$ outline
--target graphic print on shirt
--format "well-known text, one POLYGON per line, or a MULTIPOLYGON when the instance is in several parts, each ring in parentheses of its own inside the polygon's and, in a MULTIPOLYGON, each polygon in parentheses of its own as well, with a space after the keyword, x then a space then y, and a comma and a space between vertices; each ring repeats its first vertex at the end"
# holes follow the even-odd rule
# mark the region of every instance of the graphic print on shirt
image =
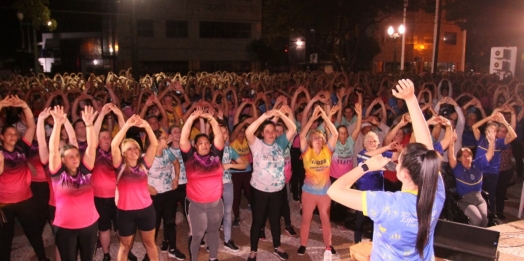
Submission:
POLYGON ((254 163, 252 177, 250 183, 252 186, 259 190, 267 192, 273 192, 281 190, 285 184, 284 167, 285 163, 284 150, 288 143, 288 141, 285 135, 280 135, 272 145, 265 144, 263 141, 257 138, 254 143, 249 146, 253 154, 254 163))
POLYGON ((30 198, 32 195, 30 188, 31 178, 31 173, 27 164, 26 156, 30 149, 30 145, 23 138, 18 140, 13 151, 8 151, 1 147, 0 150, 4 157, 4 171, 0 177, 0 202, 5 203, 16 203, 30 198))
POLYGON ((180 150, 178 147, 177 149, 170 147, 169 150, 174 154, 180 165, 179 181, 179 185, 187 184, 186 170, 182 155, 180 150))

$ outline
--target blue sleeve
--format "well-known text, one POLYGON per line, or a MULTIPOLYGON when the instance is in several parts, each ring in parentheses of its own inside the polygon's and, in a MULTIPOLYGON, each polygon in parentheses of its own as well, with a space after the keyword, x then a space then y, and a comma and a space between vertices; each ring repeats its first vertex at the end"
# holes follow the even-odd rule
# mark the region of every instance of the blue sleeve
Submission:
POLYGON ((505 138, 497 138, 495 141, 495 150, 502 150, 510 146, 510 144, 505 144, 505 138))
POLYGON ((286 136, 285 134, 284 134, 277 137, 276 142, 279 147, 283 150, 285 150, 289 142, 289 141, 286 136))
MULTIPOLYGON (((363 163, 364 161, 363 159, 357 156, 357 163, 363 163)), ((357 154, 359 155, 363 155, 367 152, 365 149, 361 151, 357 154)))
POLYGON ((393 152, 391 151, 386 151, 382 153, 382 155, 383 157, 392 158, 393 154, 393 152))
POLYGON ((173 162, 176 158, 176 157, 169 149, 170 148, 165 149, 164 151, 167 155, 170 162, 173 162))
POLYGON ((433 144, 434 148, 434 150, 438 152, 441 155, 443 155, 444 151, 442 147, 440 140, 439 142, 437 142, 433 144))

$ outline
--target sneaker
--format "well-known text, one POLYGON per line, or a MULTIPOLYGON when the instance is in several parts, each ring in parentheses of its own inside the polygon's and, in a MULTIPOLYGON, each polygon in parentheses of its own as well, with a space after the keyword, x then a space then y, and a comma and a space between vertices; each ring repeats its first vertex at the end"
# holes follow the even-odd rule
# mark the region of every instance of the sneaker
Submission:
POLYGON ((272 253, 281 259, 282 260, 286 260, 290 257, 289 256, 286 252, 282 251, 283 252, 278 251, 278 248, 275 248, 274 252, 272 253))
POLYGON ((108 253, 106 254, 104 254, 103 261, 110 261, 111 259, 110 254, 108 253))
POLYGON ((299 254, 297 255, 304 255, 306 250, 306 247, 304 246, 300 246, 298 249, 297 253, 299 254))
POLYGON ((265 231, 263 228, 260 232, 259 239, 263 241, 267 240, 266 239, 265 231))
POLYGON ((136 261, 139 259, 130 251, 128 254, 128 260, 131 261, 136 261))
POLYGON ((177 249, 170 249, 168 255, 171 257, 175 258, 179 260, 183 260, 187 257, 177 249))
POLYGON ((338 254, 337 253, 333 246, 328 247, 330 248, 332 255, 338 254))
POLYGON ((232 224, 232 227, 239 227, 240 221, 240 219, 239 218, 235 218, 232 224))
POLYGON ((228 242, 224 243, 224 247, 225 247, 234 252, 240 251, 239 250, 239 248, 234 244, 233 240, 229 240, 228 242))
POLYGON ((142 261, 150 261, 149 257, 148 257, 147 253, 146 253, 142 261))
POLYGON ((202 239, 200 245, 200 247, 204 247, 206 245, 204 239, 202 239))
POLYGON ((163 252, 164 253, 168 251, 169 243, 167 240, 163 240, 161 246, 161 252, 163 252))
POLYGON ((256 252, 251 252, 248 256, 247 261, 256 261, 257 259, 256 252), (252 257, 251 256, 252 253, 256 254, 252 257))
POLYGON ((289 225, 291 226, 287 226, 286 225, 285 230, 290 236, 296 236, 297 234, 294 229, 293 226, 289 225))

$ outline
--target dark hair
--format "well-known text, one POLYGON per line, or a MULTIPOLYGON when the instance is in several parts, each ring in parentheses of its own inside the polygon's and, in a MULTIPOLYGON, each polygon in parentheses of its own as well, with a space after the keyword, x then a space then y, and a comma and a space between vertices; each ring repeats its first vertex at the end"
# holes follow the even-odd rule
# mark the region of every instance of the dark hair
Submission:
MULTIPOLYGON (((144 149, 147 150, 147 149, 150 145, 150 141, 149 136, 146 136, 144 144, 144 149)), ((153 132, 157 140, 161 137, 162 133, 162 131, 160 130, 154 130, 153 132)))
POLYGON ((340 132, 340 129, 345 128, 343 129, 347 129, 345 130, 348 131, 347 127, 344 125, 339 125, 337 128, 337 132, 340 132))
POLYGON ((418 143, 410 143, 402 152, 401 157, 400 166, 408 171, 412 181, 418 188, 416 205, 418 224, 418 231, 417 235, 416 246, 419 256, 424 258, 423 254, 424 248, 428 242, 430 234, 430 226, 435 196, 438 183, 438 178, 441 162, 439 153, 434 150, 428 150, 424 144, 418 143))
POLYGON ((195 147, 199 138, 204 137, 207 139, 208 139, 209 142, 211 142, 211 140, 207 134, 203 133, 200 133, 196 135, 194 139, 195 147))
POLYGON ((77 119, 73 124, 73 128, 76 129, 78 123, 84 123, 84 125, 85 125, 84 121, 81 119, 77 119))
POLYGON ((269 120, 267 120, 263 122, 259 127, 257 131, 258 135, 256 136, 260 139, 263 139, 262 134, 262 133, 266 126, 271 125, 276 128, 276 127, 275 123, 269 120))
POLYGON ((176 128, 181 129, 181 127, 175 123, 176 124, 174 124, 170 126, 168 132, 169 130, 169 134, 171 134, 172 131, 174 131, 172 130, 176 128))
POLYGON ((16 127, 12 125, 7 125, 9 126, 3 126, 5 127, 1 128, 1 130, 0 134, 3 135, 4 135, 7 130, 7 129, 12 128, 16 131, 18 132, 17 128, 16 127))
POLYGON ((471 150, 468 148, 467 147, 459 149, 456 156, 458 160, 461 157, 464 152, 466 152, 471 153, 469 154, 473 156, 473 154, 471 150))

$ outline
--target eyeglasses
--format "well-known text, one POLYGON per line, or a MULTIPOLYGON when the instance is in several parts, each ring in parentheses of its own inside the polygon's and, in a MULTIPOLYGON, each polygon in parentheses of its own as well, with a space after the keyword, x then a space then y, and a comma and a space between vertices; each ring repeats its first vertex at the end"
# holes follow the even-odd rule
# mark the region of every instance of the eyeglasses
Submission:
POLYGON ((367 141, 368 144, 372 144, 379 143, 379 141, 374 140, 372 141, 367 141))
POLYGON ((318 136, 317 137, 313 137, 312 140, 323 140, 323 138, 318 136))

